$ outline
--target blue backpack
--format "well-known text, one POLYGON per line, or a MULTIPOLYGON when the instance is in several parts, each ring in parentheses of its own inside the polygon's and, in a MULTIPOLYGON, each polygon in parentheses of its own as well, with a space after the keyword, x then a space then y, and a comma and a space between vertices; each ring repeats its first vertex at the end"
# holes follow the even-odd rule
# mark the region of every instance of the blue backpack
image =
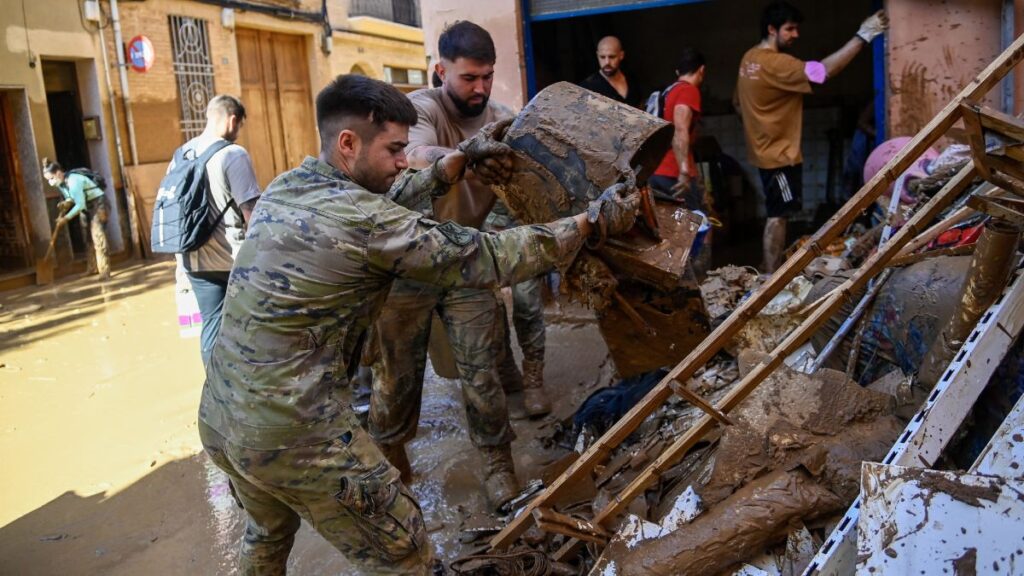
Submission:
POLYGON ((209 184, 206 174, 206 164, 215 154, 230 144, 227 140, 220 140, 210 145, 198 158, 194 150, 181 148, 175 153, 173 168, 161 180, 155 203, 151 232, 151 250, 157 253, 186 253, 197 249, 205 243, 223 218, 226 211, 232 207, 233 201, 220 214, 214 215, 215 207, 208 196, 209 184))

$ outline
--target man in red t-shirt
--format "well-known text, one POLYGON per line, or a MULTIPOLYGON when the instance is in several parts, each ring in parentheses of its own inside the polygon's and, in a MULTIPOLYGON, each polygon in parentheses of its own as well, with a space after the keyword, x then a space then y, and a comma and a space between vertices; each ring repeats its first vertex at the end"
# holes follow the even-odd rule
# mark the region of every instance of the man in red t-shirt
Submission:
POLYGON ((700 52, 692 48, 684 48, 678 61, 676 69, 677 80, 667 92, 663 109, 663 118, 673 123, 675 129, 671 149, 666 154, 658 168, 648 182, 654 190, 683 200, 689 209, 706 211, 707 205, 692 152, 692 144, 696 135, 696 128, 701 112, 701 101, 700 88, 705 75, 705 60, 700 52))

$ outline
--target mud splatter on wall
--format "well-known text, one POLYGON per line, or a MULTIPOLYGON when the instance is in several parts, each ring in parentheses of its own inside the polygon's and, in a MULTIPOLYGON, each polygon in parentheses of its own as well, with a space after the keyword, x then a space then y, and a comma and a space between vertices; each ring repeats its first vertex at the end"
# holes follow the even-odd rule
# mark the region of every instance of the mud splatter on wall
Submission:
MULTIPOLYGON (((979 72, 1000 53, 1001 0, 959 0, 955 2, 940 0, 903 0, 885 3, 892 23, 888 38, 888 125, 890 137, 913 135, 918 131, 979 72)), ((993 106, 1000 105, 995 91, 987 103, 993 106)))

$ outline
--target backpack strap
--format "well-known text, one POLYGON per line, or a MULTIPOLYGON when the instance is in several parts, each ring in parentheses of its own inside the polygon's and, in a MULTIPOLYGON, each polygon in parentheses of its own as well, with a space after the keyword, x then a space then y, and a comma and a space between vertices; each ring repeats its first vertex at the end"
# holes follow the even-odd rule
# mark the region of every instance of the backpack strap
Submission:
MULTIPOLYGON (((209 145, 205 151, 195 161, 203 167, 203 172, 205 178, 206 176, 206 165, 212 158, 216 154, 233 143, 225 139, 221 139, 209 145)), ((213 224, 214 229, 220 224, 228 210, 234 208, 239 209, 235 200, 232 196, 226 206, 218 215, 213 224)))
POLYGON ((83 187, 83 191, 96 189, 100 189, 100 187, 94 178, 91 170, 84 168, 76 168, 68 171, 67 174, 73 174, 84 177, 91 185, 83 187))

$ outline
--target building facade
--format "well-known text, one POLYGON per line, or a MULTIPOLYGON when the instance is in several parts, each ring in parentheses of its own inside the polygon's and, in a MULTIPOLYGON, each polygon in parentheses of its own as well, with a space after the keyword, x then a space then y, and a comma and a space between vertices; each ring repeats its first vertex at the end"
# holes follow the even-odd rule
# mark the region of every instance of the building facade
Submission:
MULTIPOLYGON (((418 2, 411 0, 140 0, 0 0, 7 22, 7 40, 0 53, 0 288, 33 283, 33 264, 47 252, 58 193, 41 179, 40 158, 54 158, 67 168, 87 166, 105 176, 112 185, 107 192, 112 210, 108 231, 112 250, 127 258, 136 246, 147 247, 152 207, 158 184, 175 149, 205 127, 205 105, 215 93, 238 95, 246 105, 248 118, 239 142, 249 150, 261 185, 318 150, 313 96, 337 74, 354 72, 390 81, 407 90, 426 84, 426 69, 418 2), (137 45, 142 36, 152 48, 151 65, 143 71, 125 66, 123 77, 117 56, 124 46, 137 45)), ((78 271, 84 266, 85 243, 74 225, 58 239, 57 275, 78 271)))

